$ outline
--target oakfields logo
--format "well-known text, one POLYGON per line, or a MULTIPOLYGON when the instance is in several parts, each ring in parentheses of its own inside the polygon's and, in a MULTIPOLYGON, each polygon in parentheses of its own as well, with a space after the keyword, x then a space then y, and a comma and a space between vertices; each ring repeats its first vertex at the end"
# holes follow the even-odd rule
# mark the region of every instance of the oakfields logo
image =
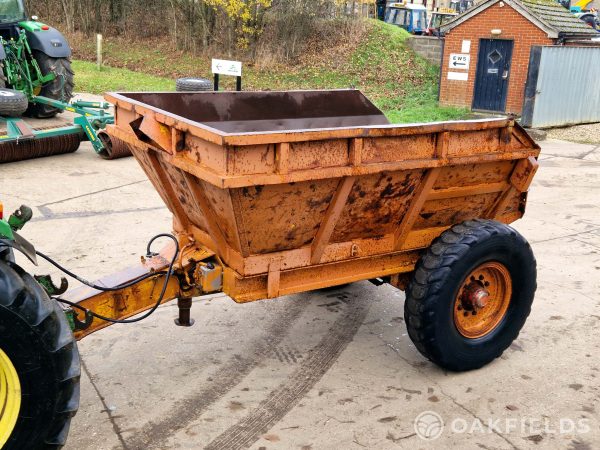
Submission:
POLYGON ((472 419, 456 418, 450 421, 446 427, 443 419, 438 413, 431 411, 424 411, 415 418, 414 429, 417 436, 424 440, 434 440, 439 438, 443 433, 445 429, 450 433, 457 434, 489 434, 494 433, 505 434, 518 433, 522 435, 542 434, 570 434, 574 435, 590 433, 590 419, 586 418, 573 419, 569 418, 562 418, 554 420, 546 417, 542 418, 523 417, 519 418, 483 419, 477 418, 472 419))
POLYGON ((424 411, 417 416, 414 422, 414 428, 417 435, 424 440, 434 440, 440 437, 444 429, 444 422, 440 415, 432 411, 424 411))

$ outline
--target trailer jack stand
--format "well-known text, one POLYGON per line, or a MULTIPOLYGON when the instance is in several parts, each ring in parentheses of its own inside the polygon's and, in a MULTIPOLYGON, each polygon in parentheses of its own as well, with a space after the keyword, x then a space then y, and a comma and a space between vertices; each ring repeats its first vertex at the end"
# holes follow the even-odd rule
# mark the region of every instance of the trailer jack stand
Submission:
POLYGON ((174 319, 175 325, 183 327, 190 327, 194 324, 194 320, 190 316, 190 312, 192 304, 192 297, 188 298, 178 298, 177 303, 178 308, 179 312, 179 317, 174 319))

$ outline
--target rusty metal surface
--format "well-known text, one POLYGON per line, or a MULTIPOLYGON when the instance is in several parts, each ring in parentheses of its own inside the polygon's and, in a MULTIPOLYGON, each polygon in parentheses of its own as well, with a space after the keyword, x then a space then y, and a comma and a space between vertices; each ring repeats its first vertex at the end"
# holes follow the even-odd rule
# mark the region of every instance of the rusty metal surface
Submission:
MULTIPOLYGON (((174 246, 170 245, 161 250, 159 254, 149 258, 142 258, 139 264, 114 273, 95 281, 95 285, 114 288, 146 275, 156 274, 130 287, 106 292, 83 286, 68 291, 60 297, 108 318, 120 320, 132 317, 153 307, 158 300, 166 278, 165 272, 173 256, 174 246)), ((188 244, 184 245, 175 265, 175 273, 170 277, 161 304, 177 298, 186 299, 202 294, 219 290, 222 283, 222 267, 211 262, 212 270, 201 270, 208 265, 203 262, 212 258, 215 254, 204 248, 188 244)), ((75 331, 75 336, 78 340, 110 325, 110 322, 94 318, 89 328, 75 331)), ((77 309, 73 310, 83 321, 83 312, 77 309)))
POLYGON ((387 172, 359 177, 355 183, 347 201, 346 206, 339 220, 331 239, 332 242, 343 242, 358 239, 382 237, 395 231, 400 225, 408 208, 409 203, 415 192, 415 187, 422 181, 424 170, 417 169, 403 171, 387 172))
POLYGON ((120 94, 124 97, 154 108, 207 126, 226 133, 241 133, 283 130, 295 130, 376 125, 390 124, 384 115, 365 97, 357 90, 328 91, 246 92, 211 92, 187 94, 183 93, 132 93, 120 94))
POLYGON ((523 216, 527 190, 535 172, 535 161, 540 149, 519 125, 508 119, 406 125, 368 124, 377 115, 356 90, 300 93, 122 94, 110 94, 117 107, 117 123, 107 128, 110 135, 126 141, 174 217, 175 230, 182 242, 190 241, 215 253, 223 265, 224 291, 237 301, 247 301, 373 277, 397 275, 392 280, 401 287, 400 274, 411 271, 421 250, 448 227, 463 220, 484 217, 509 223, 523 216), (336 114, 345 119, 332 129, 310 129, 330 122, 336 114), (364 126, 347 126, 346 117, 364 118, 364 126), (322 100, 336 98, 346 101, 336 105, 322 104, 322 100), (227 108, 241 104, 239 111, 227 108))
MULTIPOLYGON (((160 293, 165 279, 165 275, 158 275, 140 282, 133 287, 121 289, 117 292, 101 292, 85 288, 69 291, 62 296, 67 300, 75 302, 84 307, 106 317, 119 320, 128 318, 145 311, 149 309, 155 304, 160 293)), ((112 324, 108 322, 94 318, 89 328, 74 332, 77 340, 112 324)), ((177 277, 172 277, 169 281, 162 303, 177 298, 180 292, 180 287, 177 277)), ((132 279, 144 274, 136 268, 131 268, 122 272, 126 278, 132 279)), ((74 310, 78 315, 80 320, 83 320, 83 313, 76 309, 74 310)))
POLYGON ((81 140, 81 136, 76 134, 65 135, 43 138, 24 139, 16 141, 0 143, 0 163, 12 162, 43 157, 75 152, 79 147, 81 140))

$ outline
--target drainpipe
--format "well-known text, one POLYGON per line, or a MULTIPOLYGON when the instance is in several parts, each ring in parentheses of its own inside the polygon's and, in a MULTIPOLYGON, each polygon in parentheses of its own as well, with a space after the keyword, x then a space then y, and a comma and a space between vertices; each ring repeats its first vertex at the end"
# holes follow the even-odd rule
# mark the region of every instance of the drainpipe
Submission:
POLYGON ((441 35, 437 36, 440 41, 441 39, 441 45, 440 66, 440 70, 438 84, 438 91, 437 95, 438 103, 439 105, 441 89, 441 84, 443 72, 444 53, 445 49, 445 39, 441 35))

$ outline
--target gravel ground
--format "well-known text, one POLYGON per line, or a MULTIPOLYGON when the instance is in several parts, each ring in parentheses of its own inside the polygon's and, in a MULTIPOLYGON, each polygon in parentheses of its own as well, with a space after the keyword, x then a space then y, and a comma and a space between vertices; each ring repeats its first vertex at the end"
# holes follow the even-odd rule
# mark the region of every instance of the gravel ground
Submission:
POLYGON ((578 125, 576 126, 560 128, 555 128, 547 130, 547 138, 563 140, 574 142, 592 144, 600 144, 600 123, 594 123, 592 124, 578 125))

